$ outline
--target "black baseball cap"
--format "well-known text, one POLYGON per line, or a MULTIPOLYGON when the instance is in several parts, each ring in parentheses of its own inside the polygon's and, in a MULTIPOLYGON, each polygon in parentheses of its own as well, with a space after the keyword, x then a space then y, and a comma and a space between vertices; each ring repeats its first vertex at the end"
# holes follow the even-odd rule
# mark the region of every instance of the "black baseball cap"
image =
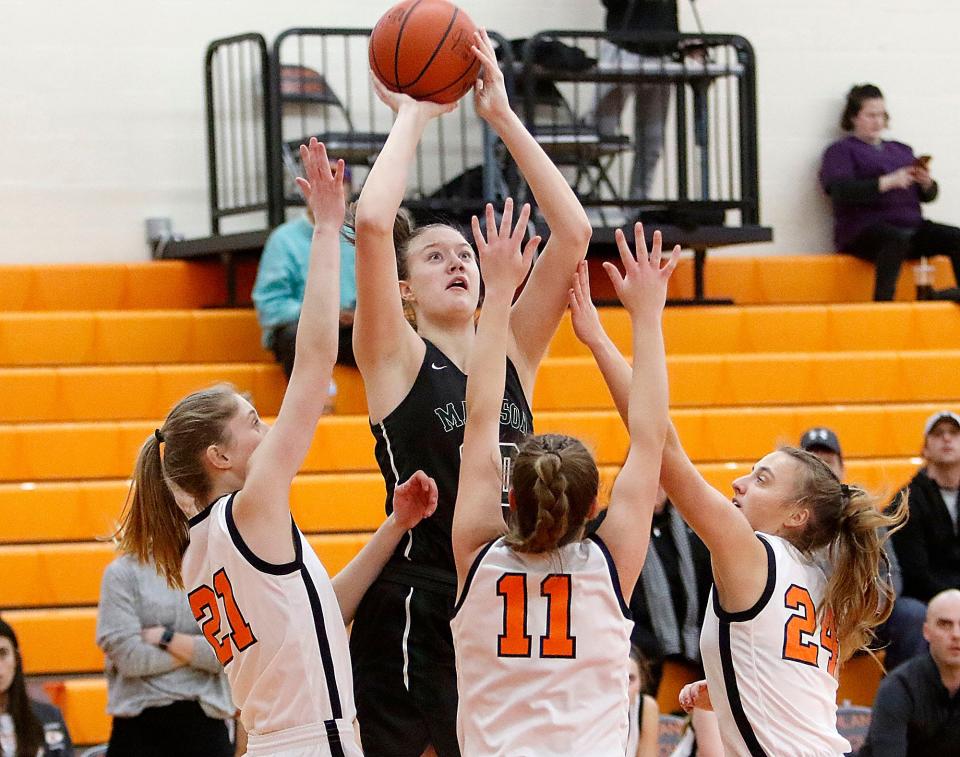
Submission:
POLYGON ((831 429, 824 427, 815 427, 806 431, 802 436, 800 442, 801 449, 808 451, 812 451, 818 449, 823 449, 833 452, 842 458, 842 450, 836 433, 831 429))

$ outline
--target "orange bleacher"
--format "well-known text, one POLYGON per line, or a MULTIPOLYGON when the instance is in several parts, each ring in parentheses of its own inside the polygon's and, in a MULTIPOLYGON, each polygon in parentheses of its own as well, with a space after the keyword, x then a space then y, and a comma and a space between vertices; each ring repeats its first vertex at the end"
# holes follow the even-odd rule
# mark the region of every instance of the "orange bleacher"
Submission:
MULTIPOLYGON (((109 732, 102 655, 94 644, 95 608, 103 568, 114 554, 108 538, 122 509, 136 451, 176 399, 194 389, 223 379, 250 393, 264 415, 276 414, 284 387, 282 375, 260 343, 253 311, 207 307, 222 303, 225 292, 217 266, 188 263, 0 267, 0 543, 0 611, 20 632, 28 674, 43 677, 64 711, 77 744, 104 741, 109 732)), ((849 479, 890 494, 917 469, 921 422, 931 411, 960 402, 960 308, 950 303, 870 303, 873 267, 840 255, 710 259, 707 270, 708 294, 735 298, 735 307, 670 309, 665 315, 673 418, 689 454, 707 479, 722 490, 776 443, 794 443, 806 427, 823 424, 836 428, 846 450, 849 479)), ((374 463, 360 380, 355 371, 337 368, 337 414, 323 418, 291 499, 296 519, 333 573, 348 561, 382 519, 384 488, 374 463)), ((627 437, 600 376, 565 319, 540 370, 534 401, 538 431, 562 430, 581 435, 597 453, 606 492, 626 451, 627 437)), ((629 349, 629 322, 623 310, 603 309, 602 319, 620 349, 629 349)), ((875 685, 861 667, 851 666, 844 685, 857 701, 868 703, 875 685)), ((685 261, 672 285, 673 296, 689 295, 690 273, 685 261)), ((944 260, 937 259, 938 287, 953 284, 944 260)), ((249 294, 250 269, 241 275, 241 300, 249 294)), ((908 269, 899 296, 909 296, 908 269)))

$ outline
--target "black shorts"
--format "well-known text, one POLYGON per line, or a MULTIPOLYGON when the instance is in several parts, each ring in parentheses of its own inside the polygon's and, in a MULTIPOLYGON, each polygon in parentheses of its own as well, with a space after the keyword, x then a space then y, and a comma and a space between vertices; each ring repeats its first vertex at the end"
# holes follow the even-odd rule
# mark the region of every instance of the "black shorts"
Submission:
POLYGON ((350 638, 356 706, 363 750, 366 757, 419 757, 430 743, 440 757, 460 757, 456 731, 457 697, 455 659, 450 625, 455 597, 455 585, 431 585, 420 580, 412 587, 390 564, 367 592, 357 611, 350 638))

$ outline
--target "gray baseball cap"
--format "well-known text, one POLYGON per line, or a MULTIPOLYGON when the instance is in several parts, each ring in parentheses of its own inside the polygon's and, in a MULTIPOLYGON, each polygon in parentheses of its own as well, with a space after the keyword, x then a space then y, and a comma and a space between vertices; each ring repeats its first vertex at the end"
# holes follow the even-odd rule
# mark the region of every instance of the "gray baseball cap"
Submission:
POLYGON ((948 410, 943 410, 935 413, 928 418, 924 425, 924 439, 928 436, 936 425, 943 420, 950 420, 960 429, 960 415, 948 410))

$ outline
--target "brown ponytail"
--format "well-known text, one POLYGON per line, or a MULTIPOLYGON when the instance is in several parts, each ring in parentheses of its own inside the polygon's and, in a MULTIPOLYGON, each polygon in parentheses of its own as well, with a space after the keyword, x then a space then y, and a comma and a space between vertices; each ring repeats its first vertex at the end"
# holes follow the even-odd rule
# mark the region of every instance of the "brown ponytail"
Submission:
POLYGON ((512 484, 516 509, 515 517, 505 538, 506 543, 518 552, 538 553, 545 552, 571 542, 578 537, 599 489, 599 473, 593 457, 579 440, 565 435, 548 434, 530 436, 520 446, 513 468, 512 484))
POLYGON ((189 395, 180 401, 169 414, 162 427, 148 437, 140 449, 125 507, 117 533, 120 550, 144 563, 152 562, 171 587, 183 588, 180 570, 182 557, 189 539, 188 519, 179 505, 170 483, 193 499, 198 507, 209 505, 210 481, 202 460, 206 450, 211 445, 226 442, 226 425, 238 410, 236 390, 230 385, 222 384, 189 395))
POLYGON ((780 450, 801 463, 802 474, 798 486, 798 505, 809 509, 810 518, 797 547, 806 552, 828 547, 831 569, 821 613, 829 612, 833 617, 842 660, 848 659, 872 640, 874 628, 888 619, 893 606, 894 592, 887 578, 883 545, 890 535, 905 523, 908 513, 906 497, 902 496, 893 511, 886 515, 877 508, 881 501, 859 487, 842 484, 826 464, 815 455, 792 447, 785 447, 780 450))

